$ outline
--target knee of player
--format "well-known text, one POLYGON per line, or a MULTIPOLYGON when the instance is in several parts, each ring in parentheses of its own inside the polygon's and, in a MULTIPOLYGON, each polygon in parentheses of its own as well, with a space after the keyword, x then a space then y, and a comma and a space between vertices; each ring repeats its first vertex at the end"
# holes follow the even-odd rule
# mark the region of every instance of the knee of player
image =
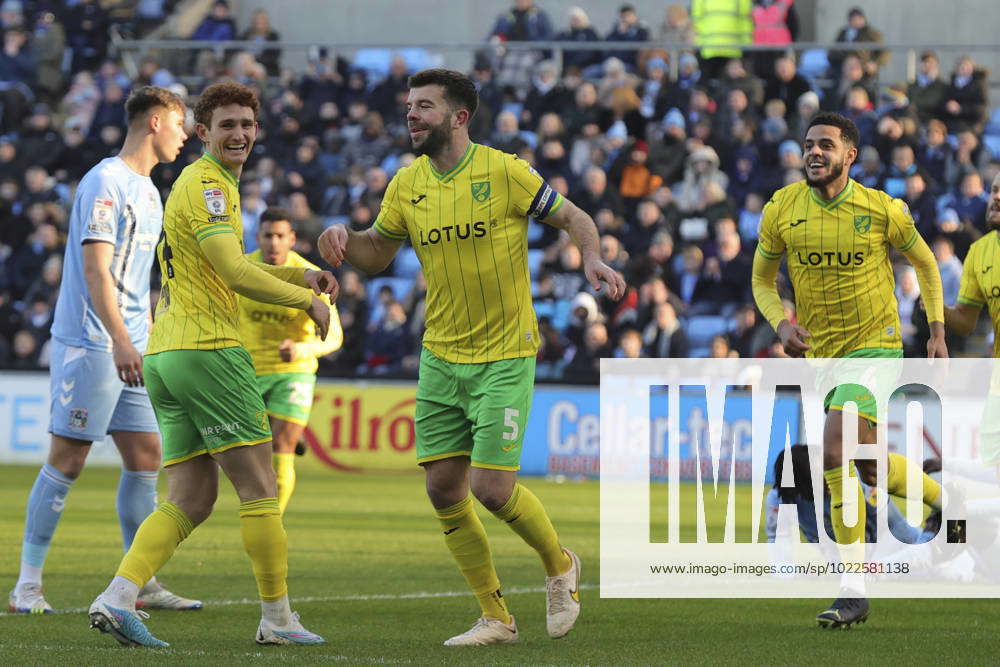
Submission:
POLYGON ((504 507, 510 498, 512 490, 505 484, 500 484, 493 480, 488 481, 474 481, 472 488, 473 494, 482 505, 487 509, 494 512, 499 510, 504 507))
POLYGON ((189 518, 194 526, 196 526, 205 521, 211 514, 214 508, 215 498, 207 494, 195 494, 180 496, 172 494, 168 501, 180 508, 183 513, 189 518))

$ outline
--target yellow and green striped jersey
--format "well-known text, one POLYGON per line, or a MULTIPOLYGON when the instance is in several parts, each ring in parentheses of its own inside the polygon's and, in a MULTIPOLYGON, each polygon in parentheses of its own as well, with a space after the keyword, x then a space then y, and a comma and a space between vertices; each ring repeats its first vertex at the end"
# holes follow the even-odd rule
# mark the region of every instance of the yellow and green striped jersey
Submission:
POLYGON ((964 262, 958 299, 958 303, 979 308, 986 306, 990 316, 995 334, 993 348, 993 356, 1000 359, 1000 232, 992 230, 971 245, 964 262))
MULTIPOLYGON (((258 376, 279 373, 315 373, 318 367, 317 358, 328 354, 340 348, 343 340, 342 330, 336 307, 332 305, 329 330, 325 341, 321 340, 316 333, 315 324, 306 311, 296 308, 259 302, 240 296, 240 322, 243 345, 251 355, 258 376), (282 361, 278 347, 287 339, 292 340, 298 347, 298 357, 290 362, 282 361)), ((316 266, 292 250, 283 266, 319 270, 316 266)), ((246 256, 255 262, 264 262, 260 249, 246 256)), ((320 298, 329 305, 329 296, 324 294, 320 298)))
POLYGON ((849 180, 844 190, 831 201, 822 200, 804 180, 780 189, 764 207, 757 250, 765 259, 776 260, 785 254, 795 297, 798 324, 811 333, 809 357, 841 357, 856 350, 868 348, 902 348, 902 343, 893 271, 889 259, 889 244, 904 252, 915 246, 920 238, 908 209, 902 201, 849 180))
POLYGON ((207 153, 181 171, 165 203, 163 233, 157 248, 157 255, 163 278, 163 283, 146 354, 153 354, 168 350, 215 350, 240 345, 239 324, 239 310, 236 293, 227 286, 206 258, 199 245, 205 238, 224 233, 232 233, 243 239, 238 181, 232 172, 211 155, 207 153))
POLYGON ((390 182, 374 225, 377 232, 390 239, 410 239, 420 262, 427 282, 425 347, 441 359, 452 363, 479 363, 535 355, 540 337, 532 302, 527 256, 527 227, 529 215, 541 220, 557 210, 565 201, 522 159, 489 147, 471 143, 460 162, 448 173, 439 173, 425 155, 397 173, 390 182))

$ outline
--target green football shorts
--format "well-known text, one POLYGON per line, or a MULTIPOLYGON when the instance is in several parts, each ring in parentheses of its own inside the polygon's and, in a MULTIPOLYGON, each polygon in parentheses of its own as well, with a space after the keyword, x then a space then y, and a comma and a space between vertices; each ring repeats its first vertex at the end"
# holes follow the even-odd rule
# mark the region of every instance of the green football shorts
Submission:
POLYGON ((163 461, 165 466, 182 462, 203 454, 215 454, 235 447, 253 445, 271 441, 271 434, 264 405, 257 385, 254 366, 250 356, 243 347, 231 347, 218 350, 170 350, 147 356, 144 360, 144 377, 163 440, 163 461))
POLYGON ((268 415, 272 417, 303 426, 307 425, 313 401, 313 394, 317 376, 311 373, 273 373, 259 376, 256 379, 268 415))
POLYGON ((417 463, 422 464, 450 457, 469 456, 474 467, 514 471, 519 470, 521 449, 532 400, 535 368, 535 357, 529 357, 501 360, 493 362, 457 364, 441 360, 425 348, 421 355, 415 411, 415 427, 417 463))
MULTIPOLYGON (((894 373, 887 372, 879 374, 885 377, 874 377, 873 379, 879 386, 869 388, 858 384, 841 384, 827 394, 824 403, 824 410, 843 410, 845 403, 852 401, 856 403, 859 417, 868 421, 873 425, 877 423, 877 405, 871 388, 884 394, 894 388, 887 386, 899 376, 894 373)), ((843 358, 875 358, 902 359, 903 355, 902 349, 885 348, 864 348, 849 353, 843 358)))

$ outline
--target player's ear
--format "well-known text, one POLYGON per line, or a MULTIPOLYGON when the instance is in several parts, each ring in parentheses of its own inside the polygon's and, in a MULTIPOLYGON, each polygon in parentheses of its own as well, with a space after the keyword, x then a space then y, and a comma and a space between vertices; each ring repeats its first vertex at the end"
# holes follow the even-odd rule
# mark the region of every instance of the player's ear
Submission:
POLYGON ((195 130, 199 139, 204 143, 208 143, 208 127, 201 123, 195 123, 195 130))
POLYGON ((160 109, 155 109, 149 113, 146 120, 147 127, 151 132, 155 133, 159 131, 163 124, 162 113, 160 109))
POLYGON ((853 164, 856 159, 858 154, 858 150, 856 146, 851 146, 847 151, 846 156, 847 164, 853 164))
POLYGON ((467 126, 470 119, 470 114, 468 110, 463 108, 459 108, 454 112, 452 122, 452 128, 457 129, 463 126, 467 126))

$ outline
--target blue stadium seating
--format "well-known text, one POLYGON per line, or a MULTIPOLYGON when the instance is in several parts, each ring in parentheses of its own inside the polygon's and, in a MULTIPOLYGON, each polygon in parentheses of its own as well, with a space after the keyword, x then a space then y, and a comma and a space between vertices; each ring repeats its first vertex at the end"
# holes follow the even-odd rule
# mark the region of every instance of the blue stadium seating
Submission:
POLYGON ((802 53, 798 63, 798 72, 812 83, 814 83, 815 79, 824 77, 827 73, 830 67, 828 55, 825 49, 818 48, 806 50, 802 53))
POLYGON ((388 285, 393 291, 394 296, 398 301, 402 301, 409 293, 413 286, 413 282, 412 278, 391 277, 377 277, 369 281, 367 285, 367 296, 370 310, 369 323, 376 323, 382 318, 383 310, 378 298, 378 294, 383 285, 388 285))
POLYGON ((528 249, 527 256, 529 271, 532 278, 537 278, 539 274, 544 256, 544 250, 540 249, 528 249))
POLYGON ((691 357, 708 356, 707 352, 712 340, 715 336, 727 333, 731 328, 731 321, 727 318, 715 315, 702 315, 690 317, 687 321, 686 330, 688 335, 691 353, 691 357), (695 354, 695 352, 702 349, 705 351, 703 355, 695 354))
POLYGON ((394 267, 396 277, 412 280, 420 270, 420 264, 416 254, 412 247, 404 246, 397 255, 395 260, 394 267))

